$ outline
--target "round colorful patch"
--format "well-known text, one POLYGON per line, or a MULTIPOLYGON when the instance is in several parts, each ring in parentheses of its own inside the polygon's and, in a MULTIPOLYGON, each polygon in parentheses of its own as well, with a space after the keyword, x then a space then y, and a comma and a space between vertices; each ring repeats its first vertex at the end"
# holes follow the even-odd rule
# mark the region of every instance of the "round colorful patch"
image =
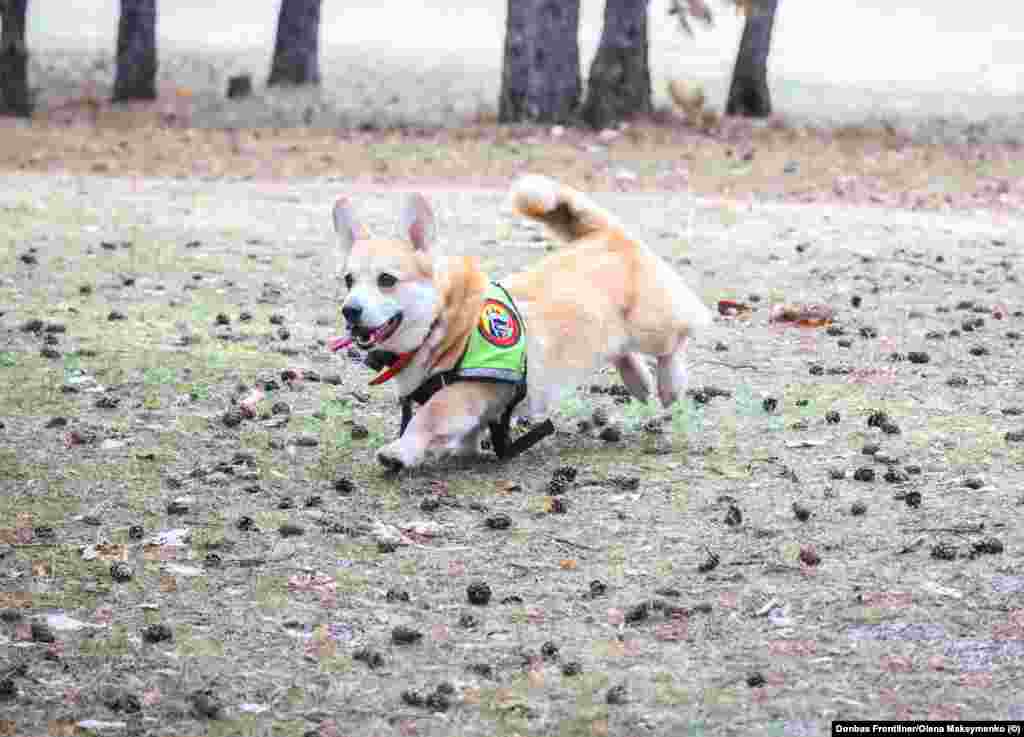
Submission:
POLYGON ((515 345, 519 340, 521 333, 520 323, 516 315, 505 304, 493 299, 487 299, 481 312, 479 324, 479 330, 482 336, 490 343, 498 347, 505 348, 515 345))

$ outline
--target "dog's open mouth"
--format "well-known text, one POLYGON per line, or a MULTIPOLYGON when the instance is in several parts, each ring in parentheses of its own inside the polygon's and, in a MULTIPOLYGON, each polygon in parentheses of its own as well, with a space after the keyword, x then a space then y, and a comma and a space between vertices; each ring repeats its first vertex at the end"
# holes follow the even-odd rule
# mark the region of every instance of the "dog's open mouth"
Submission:
POLYGON ((378 344, 382 343, 392 336, 397 330, 403 320, 403 313, 399 312, 382 325, 375 328, 369 328, 362 326, 356 327, 351 330, 350 336, 331 339, 328 343, 328 349, 332 352, 336 352, 355 342, 360 349, 367 350, 378 344))

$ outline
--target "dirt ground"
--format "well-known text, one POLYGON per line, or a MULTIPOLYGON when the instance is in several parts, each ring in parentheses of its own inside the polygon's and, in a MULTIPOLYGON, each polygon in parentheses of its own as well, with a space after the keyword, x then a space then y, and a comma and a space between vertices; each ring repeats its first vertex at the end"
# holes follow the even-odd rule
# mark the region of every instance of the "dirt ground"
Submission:
POLYGON ((8 127, 0 145, 0 423, 0 735, 130 734, 135 735, 824 735, 837 718, 1024 719, 1024 585, 1019 518, 1024 502, 1024 387, 1019 362, 1023 316, 1020 160, 1012 148, 938 149, 885 136, 806 135, 773 129, 710 138, 638 126, 610 138, 546 131, 415 134, 73 129, 8 127), (549 245, 537 228, 510 216, 501 200, 512 175, 528 168, 583 186, 679 268, 711 307, 733 298, 752 310, 719 318, 692 350, 691 397, 671 414, 623 400, 610 373, 568 396, 554 415, 558 433, 519 458, 386 476, 372 453, 397 431, 398 413, 390 387, 367 387, 370 372, 354 357, 328 355, 323 342, 339 330, 330 204, 345 191, 373 227, 394 229, 400 193, 416 185, 435 203, 445 248, 478 256, 496 278, 538 258, 549 245), (831 327, 786 328, 767 321, 772 304, 822 302, 836 309, 831 327), (248 418, 239 404, 256 388, 266 395, 248 418))
POLYGON ((411 186, 423 182, 502 187, 517 173, 539 169, 555 172, 567 183, 590 190, 681 192, 738 200, 764 200, 812 203, 828 201, 932 210, 1017 211, 1024 205, 1024 161, 1019 144, 980 134, 961 144, 939 144, 895 128, 864 124, 824 129, 779 118, 763 124, 728 118, 702 130, 688 126, 680 116, 664 113, 619 130, 598 132, 558 127, 508 127, 482 123, 451 129, 366 130, 310 128, 181 129, 171 107, 158 104, 116 109, 87 100, 28 125, 9 124, 0 138, 0 170, 133 177, 238 177, 263 181, 310 177, 333 177, 386 186, 411 186))

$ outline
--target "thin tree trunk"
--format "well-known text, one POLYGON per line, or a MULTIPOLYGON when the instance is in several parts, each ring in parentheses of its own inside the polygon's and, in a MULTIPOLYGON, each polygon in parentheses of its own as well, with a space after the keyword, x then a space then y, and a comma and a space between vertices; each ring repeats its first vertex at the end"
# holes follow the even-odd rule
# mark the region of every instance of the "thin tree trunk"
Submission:
POLYGON ((579 103, 581 88, 578 42, 579 0, 509 0, 504 56, 502 84, 499 105, 499 122, 529 122, 564 123, 573 121, 579 103))
POLYGON ((508 0, 502 78, 499 105, 499 122, 514 122, 524 117, 529 87, 529 51, 530 45, 528 39, 528 3, 521 0, 508 0))
POLYGON ((114 102, 156 99, 157 50, 156 45, 156 0, 121 0, 121 10, 118 33, 114 91, 112 98, 114 102))
POLYGON ((748 10, 726 106, 726 114, 750 117, 769 117, 772 111, 767 76, 767 62, 770 50, 772 32, 778 0, 757 0, 748 10))
POLYGON ((599 48, 591 66, 586 99, 582 112, 583 119, 594 128, 605 128, 634 115, 650 113, 652 109, 650 72, 648 62, 648 0, 606 0, 603 32, 599 48))
POLYGON ((0 36, 0 113, 26 117, 31 116, 32 106, 28 86, 28 54, 25 36, 28 0, 0 0, 0 22, 2 22, 2 36, 0 36))
POLYGON ((319 84, 321 80, 319 64, 319 37, 321 0, 281 0, 272 65, 267 86, 319 84))

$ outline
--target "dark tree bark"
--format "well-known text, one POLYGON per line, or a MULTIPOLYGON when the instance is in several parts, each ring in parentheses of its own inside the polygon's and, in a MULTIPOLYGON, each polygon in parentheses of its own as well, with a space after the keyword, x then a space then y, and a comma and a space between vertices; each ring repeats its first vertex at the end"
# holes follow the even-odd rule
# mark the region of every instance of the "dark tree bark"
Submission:
POLYGON ((778 0, 758 0, 753 2, 748 10, 726 105, 726 114, 750 117, 766 117, 771 115, 771 104, 767 76, 767 62, 770 51, 771 37, 778 0))
POLYGON ((25 38, 25 32, 28 0, 0 0, 0 23, 2 23, 2 37, 0 37, 0 114, 6 114, 27 117, 31 115, 32 107, 28 86, 28 53, 25 38))
POLYGON ((273 59, 267 86, 319 84, 321 80, 319 64, 319 37, 321 0, 281 0, 273 59))
POLYGON ((574 119, 580 99, 581 85, 578 42, 579 0, 508 0, 508 10, 501 92, 499 106, 499 123, 524 122, 567 123, 574 119))
POLYGON ((115 81, 112 99, 116 102, 132 100, 149 100, 156 99, 157 50, 156 45, 156 0, 121 0, 121 9, 118 32, 115 81))
POLYGON ((583 119, 594 128, 605 128, 631 116, 650 113, 652 109, 650 72, 648 62, 648 0, 606 0, 603 32, 599 48, 591 66, 586 99, 582 112, 583 119))

